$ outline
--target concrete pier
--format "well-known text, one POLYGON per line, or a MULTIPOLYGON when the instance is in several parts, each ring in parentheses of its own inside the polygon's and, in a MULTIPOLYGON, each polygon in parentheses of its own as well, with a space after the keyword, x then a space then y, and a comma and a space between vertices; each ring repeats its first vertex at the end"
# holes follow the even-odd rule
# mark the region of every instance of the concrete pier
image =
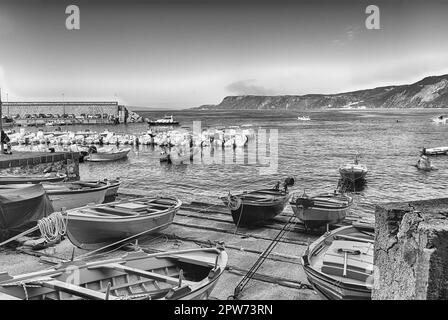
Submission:
POLYGON ((375 286, 371 299, 378 300, 391 299, 418 300, 448 299, 448 198, 401 203, 390 203, 376 206, 375 223, 376 228, 374 264, 376 269, 375 286))

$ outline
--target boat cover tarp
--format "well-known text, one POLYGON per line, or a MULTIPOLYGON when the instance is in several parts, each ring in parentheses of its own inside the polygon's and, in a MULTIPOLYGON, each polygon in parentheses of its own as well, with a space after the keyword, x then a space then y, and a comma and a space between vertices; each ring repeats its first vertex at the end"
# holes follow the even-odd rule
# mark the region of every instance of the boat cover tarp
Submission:
POLYGON ((48 197, 42 185, 36 184, 29 187, 18 189, 6 189, 0 190, 0 241, 6 240, 26 230, 36 226, 38 220, 49 215, 54 211, 51 201, 48 197))

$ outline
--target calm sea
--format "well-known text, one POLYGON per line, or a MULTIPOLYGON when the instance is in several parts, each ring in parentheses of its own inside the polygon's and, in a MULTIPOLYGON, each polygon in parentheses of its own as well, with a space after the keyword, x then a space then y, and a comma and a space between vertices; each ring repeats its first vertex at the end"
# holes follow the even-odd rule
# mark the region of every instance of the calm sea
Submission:
MULTIPOLYGON (((429 120, 443 111, 437 110, 405 110, 369 111, 294 112, 278 111, 206 111, 142 112, 143 117, 161 117, 165 114, 173 114, 182 126, 191 128, 194 120, 200 120, 203 128, 242 125, 251 125, 256 129, 278 129, 278 170, 275 174, 261 175, 259 166, 246 164, 195 164, 175 166, 159 162, 160 147, 135 146, 127 160, 110 163, 85 163, 80 165, 81 179, 122 177, 123 187, 149 190, 154 192, 175 195, 186 202, 191 200, 219 203, 218 197, 233 192, 273 186, 275 182, 291 176, 297 180, 293 189, 302 192, 305 188, 309 194, 334 190, 339 179, 338 167, 352 161, 356 152, 362 155, 361 161, 367 165, 369 171, 365 188, 354 195, 356 203, 355 210, 365 213, 373 213, 375 202, 404 201, 447 196, 448 176, 448 156, 433 157, 433 164, 439 169, 431 172, 420 172, 413 166, 417 161, 421 147, 448 146, 448 126, 434 124, 429 120), (309 115, 312 121, 297 121, 297 115, 309 115)), ((112 131, 138 133, 147 130, 145 123, 124 126, 104 127, 112 131)), ((89 129, 101 131, 102 127, 92 127, 89 129)), ((87 128, 83 127, 68 127, 72 130, 87 128)))

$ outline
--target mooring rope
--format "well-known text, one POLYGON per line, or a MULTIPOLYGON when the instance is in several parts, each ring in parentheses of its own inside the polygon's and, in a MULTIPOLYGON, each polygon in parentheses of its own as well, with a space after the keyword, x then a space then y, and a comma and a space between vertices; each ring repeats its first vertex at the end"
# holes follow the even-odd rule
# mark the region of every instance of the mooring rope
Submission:
POLYGON ((47 242, 51 242, 55 241, 58 237, 66 234, 68 215, 65 214, 65 218, 61 212, 55 212, 50 215, 39 220, 37 224, 42 236, 47 242))

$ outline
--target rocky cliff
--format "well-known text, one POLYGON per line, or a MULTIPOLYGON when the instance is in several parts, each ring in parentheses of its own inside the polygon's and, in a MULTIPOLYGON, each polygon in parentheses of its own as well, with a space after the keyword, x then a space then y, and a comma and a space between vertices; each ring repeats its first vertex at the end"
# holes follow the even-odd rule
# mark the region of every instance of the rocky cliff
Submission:
POLYGON ((427 77, 420 81, 409 85, 389 86, 337 94, 316 94, 304 95, 260 96, 255 95, 235 96, 226 96, 221 103, 217 105, 206 105, 196 108, 202 110, 229 109, 248 109, 261 110, 284 109, 298 110, 332 108, 443 108, 448 107, 448 73, 447 75, 427 77))

